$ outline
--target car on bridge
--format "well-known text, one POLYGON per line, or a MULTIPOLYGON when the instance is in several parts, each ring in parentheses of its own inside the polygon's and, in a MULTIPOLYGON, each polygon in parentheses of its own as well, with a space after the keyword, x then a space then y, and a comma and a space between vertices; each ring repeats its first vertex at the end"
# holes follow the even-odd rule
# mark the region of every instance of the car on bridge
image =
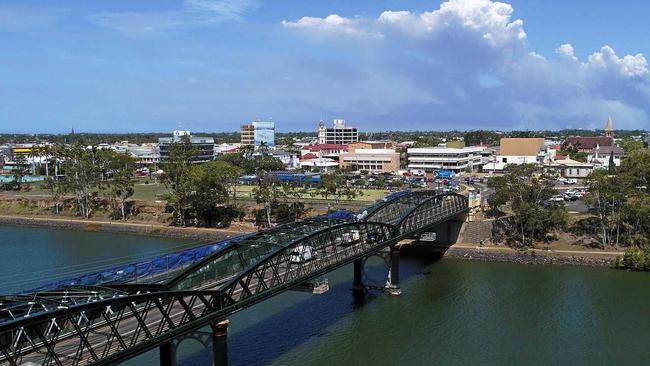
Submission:
POLYGON ((290 263, 303 263, 316 258, 317 252, 313 247, 301 245, 296 247, 291 251, 290 256, 290 263))

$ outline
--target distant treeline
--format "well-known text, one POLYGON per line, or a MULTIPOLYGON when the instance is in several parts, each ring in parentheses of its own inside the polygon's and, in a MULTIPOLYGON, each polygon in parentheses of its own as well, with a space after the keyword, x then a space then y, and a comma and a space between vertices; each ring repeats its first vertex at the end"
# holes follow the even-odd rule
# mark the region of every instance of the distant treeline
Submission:
MULTIPOLYGON (((440 141, 444 139, 464 139, 467 145, 483 144, 488 145, 496 145, 501 137, 534 137, 557 138, 568 136, 598 136, 603 134, 604 130, 593 130, 563 129, 565 130, 515 131, 479 130, 461 131, 457 130, 447 131, 398 131, 360 132, 360 140, 367 140, 417 141, 425 144, 440 141)), ((95 145, 101 143, 114 143, 122 141, 139 144, 150 142, 157 142, 159 137, 168 137, 172 134, 165 132, 151 132, 147 133, 86 133, 64 134, 0 134, 0 144, 9 143, 25 143, 39 141, 46 141, 54 143, 74 143, 79 142, 90 145, 95 145)), ((214 137, 216 143, 234 143, 240 141, 240 133, 236 132, 192 132, 196 136, 214 137)), ((276 144, 285 144, 296 139, 316 137, 316 131, 312 132, 276 132, 276 144)), ((644 134, 646 130, 615 130, 616 137, 634 136, 644 134)))

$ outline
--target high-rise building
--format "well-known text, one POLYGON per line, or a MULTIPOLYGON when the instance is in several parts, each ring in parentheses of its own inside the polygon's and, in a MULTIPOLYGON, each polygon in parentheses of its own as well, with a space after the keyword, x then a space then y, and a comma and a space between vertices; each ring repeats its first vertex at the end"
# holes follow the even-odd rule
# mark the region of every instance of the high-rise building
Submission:
POLYGON ((275 130, 275 126, 274 122, 255 121, 251 124, 254 126, 254 143, 257 148, 263 143, 269 147, 275 146, 275 140, 274 136, 275 130))
POLYGON ((274 136, 275 130, 275 126, 274 122, 266 121, 255 121, 250 124, 240 125, 241 144, 246 145, 254 145, 258 147, 263 143, 269 147, 275 146, 275 140, 274 136))
POLYGON ((343 119, 335 119, 333 122, 333 127, 326 127, 324 121, 319 121, 318 138, 318 144, 336 144, 345 145, 356 142, 359 140, 357 127, 350 127, 346 126, 346 121, 343 119))

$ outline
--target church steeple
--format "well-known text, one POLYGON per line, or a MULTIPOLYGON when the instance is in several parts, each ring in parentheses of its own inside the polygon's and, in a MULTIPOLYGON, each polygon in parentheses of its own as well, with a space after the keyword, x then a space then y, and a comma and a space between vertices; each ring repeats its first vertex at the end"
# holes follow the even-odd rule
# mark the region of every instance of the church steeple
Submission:
POLYGON ((611 117, 612 116, 609 116, 606 124, 605 131, 605 136, 608 137, 614 137, 614 132, 613 123, 611 117))

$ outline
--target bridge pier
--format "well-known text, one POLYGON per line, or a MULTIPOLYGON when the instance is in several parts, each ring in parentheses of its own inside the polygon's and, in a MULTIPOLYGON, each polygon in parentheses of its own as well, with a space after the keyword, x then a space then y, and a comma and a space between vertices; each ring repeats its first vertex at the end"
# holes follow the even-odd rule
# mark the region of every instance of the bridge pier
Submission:
POLYGON ((229 362, 228 355, 228 349, 227 338, 229 322, 227 319, 223 321, 219 322, 212 325, 213 341, 213 348, 214 366, 227 366, 229 362))
POLYGON ((176 366, 176 346, 172 344, 172 340, 164 343, 159 346, 160 358, 160 366, 176 366))
POLYGON ((399 284, 399 249, 394 245, 389 246, 390 252, 390 260, 389 277, 388 282, 386 288, 386 292, 390 295, 396 296, 401 295, 401 290, 399 284))
POLYGON ((358 291, 364 291, 363 276, 363 271, 364 263, 362 258, 361 258, 354 261, 353 264, 354 271, 353 290, 358 291))

